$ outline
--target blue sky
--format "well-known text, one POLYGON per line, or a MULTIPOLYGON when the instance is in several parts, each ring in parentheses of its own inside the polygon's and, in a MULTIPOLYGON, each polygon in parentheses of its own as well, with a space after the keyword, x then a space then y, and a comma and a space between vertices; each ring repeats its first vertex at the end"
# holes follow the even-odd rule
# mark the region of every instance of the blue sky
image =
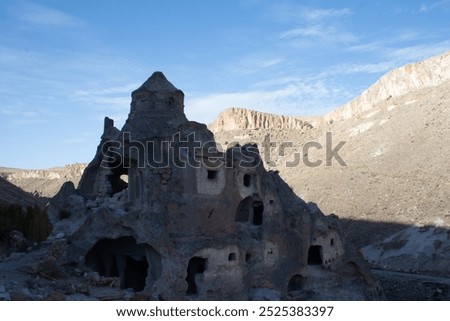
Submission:
POLYGON ((390 69, 450 50, 450 0, 414 1, 325 1, 203 0, 181 1, 130 0, 126 1, 102 0, 91 1, 47 0, 26 1, 0 0, 0 166, 24 168, 44 168, 78 162, 89 162, 94 155, 101 134, 105 115, 113 118, 120 129, 128 115, 131 91, 137 88, 156 70, 163 71, 168 79, 185 93, 185 111, 189 119, 209 123, 224 109, 230 107, 243 107, 269 112, 292 115, 312 115, 325 113, 356 96, 390 69))

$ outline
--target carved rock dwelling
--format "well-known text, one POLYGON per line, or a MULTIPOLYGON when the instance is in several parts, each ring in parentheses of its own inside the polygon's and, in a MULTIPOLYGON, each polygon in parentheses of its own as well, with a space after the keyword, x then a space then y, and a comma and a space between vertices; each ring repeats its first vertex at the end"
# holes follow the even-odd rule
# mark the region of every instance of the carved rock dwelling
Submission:
POLYGON ((358 255, 352 252, 339 235, 336 216, 324 216, 315 204, 305 204, 276 173, 264 170, 256 145, 235 146, 223 152, 216 146, 213 135, 205 125, 187 120, 184 113, 184 93, 176 88, 159 72, 155 72, 143 85, 132 93, 131 111, 122 131, 115 128, 112 120, 106 117, 103 135, 95 157, 86 169, 77 189, 70 183, 66 183, 52 201, 49 210, 54 228, 53 235, 63 235, 67 241, 67 248, 61 263, 86 266, 106 277, 119 277, 121 288, 144 291, 157 300, 189 300, 332 299, 337 300, 378 298, 378 289, 371 276, 364 271, 358 255))

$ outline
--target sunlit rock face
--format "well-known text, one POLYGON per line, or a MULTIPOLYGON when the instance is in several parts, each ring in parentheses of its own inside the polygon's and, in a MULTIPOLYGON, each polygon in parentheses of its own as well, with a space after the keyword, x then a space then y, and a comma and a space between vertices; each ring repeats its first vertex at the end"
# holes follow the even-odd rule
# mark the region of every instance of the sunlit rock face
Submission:
POLYGON ((213 135, 205 125, 187 120, 184 113, 184 94, 170 83, 161 72, 155 72, 142 86, 132 93, 131 112, 122 130, 118 130, 111 119, 106 118, 104 132, 95 157, 86 169, 77 189, 65 185, 52 202, 49 209, 53 224, 53 236, 64 236, 67 242, 67 249, 62 263, 83 266, 98 272, 100 276, 120 278, 120 288, 146 292, 150 298, 158 300, 235 300, 263 299, 362 300, 380 298, 376 283, 364 269, 358 255, 351 251, 339 235, 336 216, 326 216, 313 204, 305 204, 276 173, 265 171, 256 145, 235 146, 225 151, 217 150, 213 135))

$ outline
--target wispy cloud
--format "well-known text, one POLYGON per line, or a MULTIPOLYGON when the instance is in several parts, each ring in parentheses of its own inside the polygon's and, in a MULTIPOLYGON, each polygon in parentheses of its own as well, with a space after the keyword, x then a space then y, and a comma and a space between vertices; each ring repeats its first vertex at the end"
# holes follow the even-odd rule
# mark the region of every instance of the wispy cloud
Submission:
POLYGON ((277 40, 286 41, 291 44, 298 45, 331 44, 342 43, 354 43, 358 41, 358 37, 342 25, 342 18, 353 14, 350 8, 338 9, 340 8, 316 8, 300 6, 298 7, 290 7, 288 11, 286 7, 282 7, 286 15, 291 17, 294 23, 294 27, 282 32, 278 35, 277 40))
POLYGON ((412 28, 407 29, 392 30, 388 37, 384 36, 379 37, 376 41, 363 42, 364 38, 360 37, 360 42, 350 46, 346 48, 347 51, 352 52, 364 53, 368 52, 379 53, 383 54, 396 48, 401 47, 403 43, 406 43, 414 41, 419 41, 432 40, 433 35, 425 34, 423 31, 412 28))
POLYGON ((284 59, 280 57, 281 58, 271 57, 263 57, 256 55, 250 55, 241 59, 234 63, 227 69, 232 70, 233 74, 244 75, 248 75, 263 71, 267 71, 267 70, 283 63, 284 59))
POLYGON ((276 90, 259 90, 225 93, 219 93, 202 96, 187 100, 185 111, 189 118, 205 122, 212 122, 218 114, 226 108, 237 107, 247 108, 265 112, 276 112, 281 114, 296 115, 302 115, 321 114, 331 107, 346 101, 349 97, 348 93, 342 88, 335 86, 330 86, 319 80, 315 82, 297 82, 288 84, 285 86, 276 90))
POLYGON ((351 32, 339 29, 335 26, 329 26, 321 24, 316 24, 310 26, 291 29, 284 32, 279 35, 279 39, 284 39, 307 38, 315 40, 320 40, 325 41, 328 43, 353 43, 357 41, 358 37, 351 32))
POLYGON ((300 16, 304 18, 305 20, 309 21, 313 21, 315 22, 320 21, 334 17, 338 17, 351 15, 353 11, 349 8, 339 9, 322 9, 314 8, 310 9, 306 8, 302 8, 300 12, 300 16))
MULTIPOLYGON (((357 64, 353 63, 347 63, 336 65, 331 67, 326 71, 326 75, 348 75, 361 73, 368 74, 377 74, 386 72, 397 66, 395 61, 384 61, 377 63, 361 63, 357 64)), ((321 75, 325 78, 325 73, 321 75)))
POLYGON ((326 8, 328 9, 306 6, 293 3, 279 2, 274 2, 270 7, 270 11, 273 18, 280 21, 296 21, 294 22, 305 21, 311 23, 315 23, 334 18, 338 17, 347 16, 353 14, 351 8, 326 8))
POLYGON ((47 26, 62 27, 74 27, 82 25, 81 21, 75 17, 68 14, 62 11, 54 9, 44 6, 30 2, 26 1, 27 2, 20 2, 17 6, 13 8, 13 12, 17 18, 23 22, 35 25, 47 26))
POLYGON ((431 4, 422 4, 419 9, 419 12, 423 13, 428 12, 432 10, 441 8, 442 9, 450 10, 450 0, 441 0, 443 1, 438 1, 431 4))
POLYGON ((11 107, 2 107, 0 110, 0 114, 4 120, 10 124, 17 125, 28 125, 35 124, 44 123, 48 121, 48 119, 46 119, 47 113, 41 110, 35 111, 36 110, 18 109, 17 106, 15 108, 11 107))
POLYGON ((392 58, 406 63, 416 61, 422 60, 429 57, 434 56, 443 52, 450 50, 450 39, 445 41, 434 43, 430 43, 418 45, 408 46, 395 49, 389 54, 392 58))
POLYGON ((117 86, 106 88, 97 88, 86 90, 79 90, 73 93, 73 100, 83 103, 88 103, 92 105, 102 106, 106 106, 109 108, 113 108, 117 109, 128 108, 130 101, 130 92, 131 92, 140 86, 136 83, 132 83, 122 86, 117 86))

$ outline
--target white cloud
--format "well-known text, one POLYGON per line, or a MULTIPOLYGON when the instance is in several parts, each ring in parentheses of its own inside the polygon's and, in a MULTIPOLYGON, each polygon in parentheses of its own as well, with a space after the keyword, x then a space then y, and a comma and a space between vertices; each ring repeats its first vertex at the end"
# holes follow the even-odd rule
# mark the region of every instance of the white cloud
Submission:
POLYGON ((297 22, 301 20, 308 22, 313 22, 315 23, 334 18, 351 15, 352 13, 351 8, 344 8, 340 9, 336 8, 330 8, 326 9, 320 8, 309 7, 292 3, 289 4, 285 2, 283 3, 275 2, 270 6, 271 10, 271 15, 274 19, 285 22, 288 21, 293 21, 297 22))
POLYGON ((285 60, 283 58, 267 57, 259 57, 256 55, 250 55, 238 61, 239 62, 234 63, 227 69, 231 70, 233 74, 244 75, 248 75, 256 73, 262 71, 267 71, 267 69, 271 68, 280 64, 285 60))
POLYGON ((441 0, 443 1, 438 1, 431 4, 425 5, 427 4, 422 4, 419 9, 419 12, 423 13, 428 12, 432 10, 441 8, 442 9, 450 9, 450 0, 441 0))
POLYGON ((436 55, 444 52, 450 50, 450 40, 446 40, 441 42, 428 44, 418 45, 405 47, 396 49, 391 52, 390 56, 397 61, 404 63, 407 63, 422 60, 436 55))
POLYGON ((73 100, 83 103, 91 105, 96 105, 99 107, 105 106, 109 108, 128 108, 130 103, 131 99, 128 91, 127 94, 119 95, 115 97, 111 94, 99 92, 97 93, 94 91, 90 92, 86 91, 78 91, 73 94, 73 100))
POLYGON ((423 42, 426 38, 431 38, 431 36, 423 33, 424 32, 419 30, 408 28, 404 29, 398 30, 392 30, 388 37, 382 38, 375 41, 371 41, 366 43, 361 43, 350 46, 346 49, 346 51, 363 53, 370 52, 381 54, 391 51, 396 47, 400 47, 400 43, 407 42, 415 41, 419 41, 423 42))
POLYGON ((427 5, 423 4, 422 4, 419 9, 419 12, 424 12, 428 11, 428 9, 427 5))
POLYGON ((140 86, 136 83, 131 83, 121 86, 117 86, 106 88, 98 88, 86 90, 87 89, 79 90, 73 93, 73 99, 80 102, 87 103, 91 105, 105 105, 109 107, 114 107, 119 108, 128 107, 131 100, 130 93, 140 86))
MULTIPOLYGON (((351 74, 356 74, 361 73, 372 74, 383 73, 388 71, 397 66, 394 61, 383 61, 385 62, 373 63, 360 63, 362 64, 346 63, 337 65, 330 68, 325 72, 328 75, 351 74)), ((325 75, 322 76, 325 77, 325 75)))
POLYGON ((291 29, 284 32, 279 35, 279 40, 299 39, 306 38, 313 41, 324 41, 327 43, 353 43, 357 41, 358 37, 352 33, 348 31, 329 25, 328 26, 321 24, 317 24, 309 26, 291 29))
POLYGON ((364 52, 362 53, 369 52, 374 52, 378 51, 385 46, 385 43, 380 41, 373 41, 375 42, 371 42, 353 45, 347 48, 346 50, 352 52, 364 52))
POLYGON ((352 14, 352 10, 350 8, 338 9, 319 9, 317 8, 313 9, 303 8, 301 11, 301 16, 308 21, 320 21, 334 17, 347 16, 352 14))
POLYGON ((48 26, 63 27, 74 27, 78 26, 82 24, 80 20, 72 16, 61 11, 40 5, 30 2, 22 2, 18 6, 14 8, 14 12, 17 18, 24 22, 31 24, 38 25, 48 26))
POLYGON ((22 110, 15 108, 10 107, 10 108, 7 107, 5 108, 0 109, 0 114, 7 116, 22 118, 27 119, 36 119, 34 118, 40 117, 39 116, 38 112, 34 111, 26 110, 22 110))
MULTIPOLYGON (((301 115, 322 114, 343 101, 348 98, 348 94, 342 89, 335 87, 337 86, 330 87, 321 81, 307 83, 303 82, 292 83, 276 90, 258 90, 227 93, 218 93, 201 96, 191 99, 187 99, 185 111, 189 119, 208 123, 213 121, 221 111, 233 107, 241 107, 265 112, 292 115, 301 115)), ((194 96, 190 94, 186 97, 194 96)))
POLYGON ((358 37, 343 26, 341 22, 342 17, 353 14, 350 8, 339 9, 333 8, 328 9, 300 7, 299 9, 290 9, 293 11, 289 14, 297 14, 297 19, 295 19, 296 27, 286 30, 278 35, 278 40, 288 40, 294 44, 306 45, 321 42, 326 44, 343 43, 353 43, 358 41, 358 37))

